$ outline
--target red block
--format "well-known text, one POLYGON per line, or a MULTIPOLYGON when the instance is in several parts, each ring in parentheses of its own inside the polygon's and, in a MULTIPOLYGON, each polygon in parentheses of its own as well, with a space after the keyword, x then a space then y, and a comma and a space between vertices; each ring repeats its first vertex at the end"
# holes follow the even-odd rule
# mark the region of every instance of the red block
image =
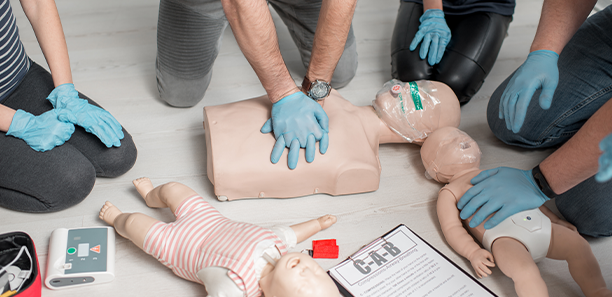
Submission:
POLYGON ((316 258, 337 259, 339 254, 339 248, 336 244, 336 239, 328 239, 326 240, 317 240, 313 241, 313 247, 312 258, 316 258))
POLYGON ((318 246, 337 246, 336 241, 335 239, 326 239, 322 240, 313 240, 312 244, 314 248, 318 246))

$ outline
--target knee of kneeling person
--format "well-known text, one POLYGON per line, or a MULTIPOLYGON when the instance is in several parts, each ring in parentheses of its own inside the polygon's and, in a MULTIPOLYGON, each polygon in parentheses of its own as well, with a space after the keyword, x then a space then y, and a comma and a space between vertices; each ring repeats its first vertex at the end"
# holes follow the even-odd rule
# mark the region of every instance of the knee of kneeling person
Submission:
POLYGON ((350 57, 345 59, 341 59, 335 69, 332 78, 331 84, 333 88, 338 89, 342 88, 349 84, 356 74, 357 66, 356 52, 354 58, 350 57))
POLYGON ((470 77, 466 76, 457 73, 455 74, 442 74, 438 76, 437 80, 446 84, 451 88, 456 95, 461 105, 468 103, 481 87, 484 81, 478 77, 470 81, 470 77))
POLYGON ((203 99, 210 82, 212 75, 212 71, 202 78, 196 79, 184 79, 173 76, 169 74, 158 71, 157 74, 157 85, 160 98, 171 106, 184 108, 193 107, 203 99))
POLYGON ((334 89, 340 89, 344 87, 349 84, 352 79, 354 78, 356 71, 356 69, 342 69, 336 68, 333 75, 332 79, 331 84, 334 89))
POLYGON ((516 134, 510 129, 507 128, 506 121, 505 119, 500 119, 499 114, 499 102, 501 94, 496 92, 490 98, 487 109, 487 122, 492 132, 498 139, 507 144, 527 148, 539 148, 545 146, 547 142, 543 139, 537 138, 542 135, 542 131, 537 131, 538 127, 533 127, 528 124, 524 124, 516 134))
POLYGON ((130 135, 124 129, 124 139, 121 140, 121 147, 113 147, 108 149, 102 154, 97 157, 96 164, 99 168, 97 168, 97 176, 104 177, 114 178, 122 175, 131 169, 135 164, 137 157, 137 149, 130 135))
POLYGON ((580 234, 598 238, 599 237, 612 237, 612 223, 608 218, 610 217, 606 216, 606 220, 598 220, 596 216, 592 218, 584 219, 589 221, 574 223, 576 226, 580 234))
POLYGON ((406 82, 421 80, 429 80, 432 78, 433 68, 428 64, 426 60, 420 60, 417 55, 415 59, 408 50, 403 50, 399 52, 392 55, 392 77, 401 81, 406 82))
POLYGON ((95 184, 96 177, 94 167, 88 167, 86 168, 75 168, 66 172, 58 177, 56 187, 43 202, 45 205, 45 210, 40 212, 54 212, 63 210, 73 206, 81 202, 90 194, 95 184))

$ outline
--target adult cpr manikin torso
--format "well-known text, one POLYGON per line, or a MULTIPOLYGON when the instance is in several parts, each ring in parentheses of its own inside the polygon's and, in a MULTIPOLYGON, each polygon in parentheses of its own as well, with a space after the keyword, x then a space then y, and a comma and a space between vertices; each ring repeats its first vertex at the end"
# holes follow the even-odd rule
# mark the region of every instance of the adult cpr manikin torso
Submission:
MULTIPOLYGON (((204 127, 206 131, 207 159, 207 174, 215 189, 215 193, 220 200, 230 200, 246 198, 279 198, 296 197, 319 193, 339 195, 374 191, 378 189, 381 169, 378 157, 378 147, 380 143, 414 142, 421 143, 424 139, 408 139, 394 132, 381 120, 372 106, 355 106, 334 90, 325 101, 324 108, 329 118, 329 148, 324 156, 318 153, 313 163, 306 163, 302 149, 297 168, 293 170, 288 169, 286 158, 281 158, 278 164, 270 163, 270 156, 275 140, 273 134, 261 134, 260 128, 270 115, 271 104, 267 96, 216 106, 204 107, 204 127)), ((459 125, 460 111, 458 101, 450 88, 442 83, 428 82, 428 87, 422 89, 423 99, 432 94, 437 98, 436 107, 419 111, 427 121, 427 125, 416 127, 425 130, 432 126, 459 125)), ((390 106, 398 100, 390 93, 383 93, 375 100, 382 106, 390 106)), ((412 102, 405 102, 406 109, 415 108, 407 105, 412 102)), ((432 131, 423 131, 422 136, 432 131)))

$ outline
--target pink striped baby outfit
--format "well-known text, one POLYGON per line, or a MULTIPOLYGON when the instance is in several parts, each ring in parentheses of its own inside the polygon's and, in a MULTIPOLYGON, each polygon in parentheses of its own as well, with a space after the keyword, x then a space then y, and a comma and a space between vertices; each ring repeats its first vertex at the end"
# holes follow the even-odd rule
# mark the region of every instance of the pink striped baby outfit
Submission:
POLYGON ((261 295, 257 277, 254 268, 253 253, 258 243, 264 240, 270 240, 274 242, 281 255, 287 254, 287 247, 273 231, 251 224, 232 221, 222 215, 200 196, 194 196, 185 200, 176 210, 176 221, 168 224, 161 222, 154 224, 148 232, 145 239, 143 250, 157 259, 172 270, 176 275, 191 281, 202 283, 197 276, 197 272, 206 267, 219 266, 229 269, 228 275, 248 297, 255 297, 261 295))

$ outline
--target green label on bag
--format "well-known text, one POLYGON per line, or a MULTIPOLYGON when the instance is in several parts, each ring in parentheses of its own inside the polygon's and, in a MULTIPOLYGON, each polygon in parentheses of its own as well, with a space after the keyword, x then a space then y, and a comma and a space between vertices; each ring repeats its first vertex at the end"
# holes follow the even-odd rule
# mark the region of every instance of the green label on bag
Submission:
POLYGON ((409 82, 411 96, 413 100, 415 107, 416 110, 421 110, 423 109, 419 92, 417 84, 414 82, 409 82))

